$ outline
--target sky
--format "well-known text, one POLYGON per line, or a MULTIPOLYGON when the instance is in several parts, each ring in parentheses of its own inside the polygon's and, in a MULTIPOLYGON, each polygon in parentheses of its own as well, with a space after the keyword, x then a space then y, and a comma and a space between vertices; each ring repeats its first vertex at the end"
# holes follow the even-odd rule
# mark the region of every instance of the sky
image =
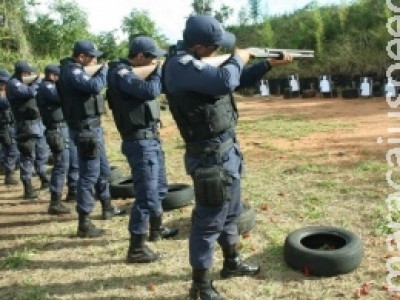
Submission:
MULTIPOLYGON (((114 0, 110 1, 90 0, 80 0, 76 2, 88 15, 88 20, 91 32, 97 34, 103 31, 119 30, 122 22, 123 17, 128 16, 132 9, 145 10, 149 13, 150 18, 155 22, 159 31, 167 37, 170 42, 174 43, 181 38, 186 18, 192 11, 192 0, 114 0)), ((287 12, 291 12, 308 4, 312 0, 262 0, 261 8, 265 11, 266 8, 268 15, 278 15, 287 12)), ((233 17, 228 20, 227 24, 231 23, 237 20, 237 15, 241 7, 247 7, 248 0, 214 0, 213 9, 219 8, 222 4, 226 4, 234 9, 233 17)), ((351 0, 316 0, 319 5, 346 3, 351 0)), ((41 3, 48 3, 52 0, 42 0, 41 3)))

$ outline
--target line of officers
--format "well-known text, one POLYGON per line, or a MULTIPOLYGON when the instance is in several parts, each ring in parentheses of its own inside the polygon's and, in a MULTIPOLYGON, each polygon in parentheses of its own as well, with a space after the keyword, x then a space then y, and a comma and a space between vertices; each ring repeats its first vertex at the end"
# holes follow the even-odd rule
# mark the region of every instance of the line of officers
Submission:
POLYGON ((4 147, 3 162, 6 171, 5 184, 16 184, 13 172, 19 150, 20 177, 24 186, 24 199, 33 199, 38 197, 30 182, 34 167, 41 181, 41 189, 49 186, 51 197, 48 212, 52 214, 71 213, 61 201, 61 193, 68 177, 68 200, 76 199, 78 218, 77 236, 87 238, 98 237, 104 234, 104 230, 96 227, 89 218, 94 206, 94 198, 100 199, 103 220, 124 213, 111 205, 108 181, 110 174, 100 117, 105 111, 105 100, 100 92, 107 86, 106 97, 122 140, 121 150, 129 163, 137 197, 131 209, 129 224, 130 242, 127 254, 127 263, 148 263, 161 259, 161 255, 151 250, 146 243, 176 236, 179 229, 164 226, 162 220, 162 201, 168 192, 164 155, 158 130, 160 116, 157 98, 162 92, 166 94, 171 112, 186 146, 185 161, 186 172, 192 177, 196 196, 189 239, 189 256, 192 269, 192 285, 189 292, 190 299, 223 299, 214 287, 209 275, 215 243, 219 243, 225 259, 220 274, 221 278, 259 274, 260 267, 243 261, 239 255, 237 226, 235 222, 242 210, 240 178, 243 170, 241 153, 235 134, 238 113, 233 94, 236 89, 256 84, 272 66, 289 63, 293 58, 285 54, 282 60, 267 60, 247 65, 251 55, 247 50, 235 49, 229 59, 216 68, 200 60, 212 56, 221 47, 233 50, 236 36, 224 30, 215 18, 205 15, 198 15, 188 18, 183 34, 183 45, 161 65, 155 66, 154 70, 144 79, 135 74, 131 67, 152 66, 156 58, 165 55, 152 38, 144 36, 135 37, 129 46, 128 57, 115 62, 105 62, 93 76, 89 76, 84 67, 95 65, 102 54, 90 40, 80 40, 75 43, 72 56, 61 60, 60 65, 50 64, 45 69, 43 81, 38 79, 27 85, 23 79, 33 73, 33 67, 24 61, 17 61, 12 77, 4 70, 0 71, 0 84, 2 95, 0 102, 0 137, 4 147), (44 165, 48 155, 46 141, 53 155, 54 165, 49 182, 46 176, 44 165))

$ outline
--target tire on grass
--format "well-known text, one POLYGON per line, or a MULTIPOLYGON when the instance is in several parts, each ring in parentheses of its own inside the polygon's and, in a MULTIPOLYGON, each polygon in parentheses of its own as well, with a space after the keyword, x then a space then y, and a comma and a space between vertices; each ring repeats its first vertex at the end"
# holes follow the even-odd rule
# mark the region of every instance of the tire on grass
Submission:
POLYGON ((122 168, 121 168, 118 166, 110 166, 111 174, 110 173, 109 183, 112 183, 123 178, 123 173, 122 168))
POLYGON ((192 203, 194 198, 194 190, 192 186, 187 184, 180 183, 168 184, 168 192, 162 203, 163 209, 166 210, 171 210, 183 207, 188 205, 192 203))
POLYGON ((247 203, 243 203, 243 210, 236 222, 237 223, 239 235, 245 234, 251 231, 255 226, 255 212, 253 208, 247 203))
POLYGON ((122 198, 123 199, 133 198, 135 197, 135 193, 133 184, 132 177, 127 177, 117 180, 116 180, 110 183, 110 192, 111 198, 116 199, 122 198))
POLYGON ((328 277, 351 272, 359 266, 363 257, 363 247, 361 239, 353 233, 345 229, 329 226, 308 226, 310 227, 301 228, 290 233, 286 238, 284 246, 284 258, 287 265, 296 270, 315 276, 324 276, 328 277))

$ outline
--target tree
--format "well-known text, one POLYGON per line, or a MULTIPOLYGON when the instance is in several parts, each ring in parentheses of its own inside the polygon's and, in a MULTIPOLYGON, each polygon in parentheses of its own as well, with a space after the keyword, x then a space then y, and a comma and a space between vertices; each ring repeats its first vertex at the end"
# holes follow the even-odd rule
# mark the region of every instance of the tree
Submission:
POLYGON ((261 0, 248 0, 249 9, 251 18, 252 18, 254 24, 258 24, 262 16, 260 5, 261 4, 261 0))
POLYGON ((79 8, 78 4, 74 0, 70 1, 66 0, 55 0, 50 6, 51 15, 44 13, 40 13, 36 15, 36 20, 29 23, 27 27, 27 31, 29 34, 31 44, 35 53, 40 55, 60 58, 60 57, 71 54, 73 45, 78 40, 90 37, 87 27, 88 28, 87 14, 79 8))
POLYGON ((164 46, 166 43, 166 37, 158 32, 156 26, 155 22, 149 17, 148 12, 144 10, 140 11, 136 9, 133 9, 128 16, 123 18, 122 23, 122 31, 129 35, 129 41, 133 37, 139 35, 144 35, 149 36, 153 38, 158 42, 160 46, 164 46))
POLYGON ((214 15, 217 20, 221 23, 223 24, 233 13, 233 9, 230 7, 226 5, 222 5, 219 10, 214 11, 214 15))
POLYGON ((192 9, 193 7, 194 14, 207 14, 212 15, 213 10, 212 8, 213 0, 194 0, 192 4, 192 9))

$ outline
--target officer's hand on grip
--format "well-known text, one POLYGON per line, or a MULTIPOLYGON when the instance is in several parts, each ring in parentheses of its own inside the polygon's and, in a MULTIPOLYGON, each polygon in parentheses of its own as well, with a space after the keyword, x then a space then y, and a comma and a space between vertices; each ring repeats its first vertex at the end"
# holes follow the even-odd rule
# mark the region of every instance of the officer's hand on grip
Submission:
POLYGON ((239 48, 235 49, 234 54, 239 56, 242 60, 244 64, 247 64, 249 61, 252 55, 251 54, 247 49, 237 49, 239 48))
POLYGON ((278 58, 272 58, 268 59, 269 62, 271 66, 274 66, 287 64, 292 62, 293 61, 293 57, 288 53, 286 52, 282 52, 282 57, 278 58))

